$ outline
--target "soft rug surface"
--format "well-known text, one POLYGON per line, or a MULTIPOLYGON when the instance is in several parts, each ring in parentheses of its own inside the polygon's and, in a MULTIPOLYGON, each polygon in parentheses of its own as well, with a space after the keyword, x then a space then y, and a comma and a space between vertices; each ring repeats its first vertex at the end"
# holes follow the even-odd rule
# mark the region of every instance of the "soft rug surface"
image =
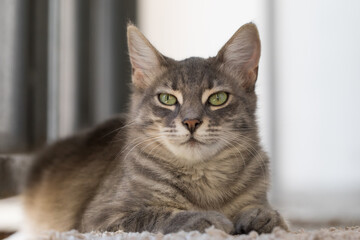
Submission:
POLYGON ((182 232, 164 235, 162 234, 155 234, 146 232, 138 233, 128 233, 120 231, 113 233, 108 232, 102 233, 98 232, 84 233, 80 233, 74 230, 67 232, 50 232, 37 239, 46 240, 136 240, 140 239, 145 240, 168 240, 172 239, 179 240, 220 240, 224 239, 231 240, 253 240, 257 239, 262 240, 288 239, 301 240, 309 239, 314 240, 318 240, 323 239, 328 240, 335 239, 356 240, 360 240, 360 227, 335 228, 334 227, 311 231, 302 230, 294 232, 287 232, 277 227, 271 234, 266 234, 258 235, 255 231, 247 235, 239 235, 235 236, 229 235, 220 230, 213 228, 213 227, 206 230, 206 232, 202 234, 196 231, 190 232, 182 232))

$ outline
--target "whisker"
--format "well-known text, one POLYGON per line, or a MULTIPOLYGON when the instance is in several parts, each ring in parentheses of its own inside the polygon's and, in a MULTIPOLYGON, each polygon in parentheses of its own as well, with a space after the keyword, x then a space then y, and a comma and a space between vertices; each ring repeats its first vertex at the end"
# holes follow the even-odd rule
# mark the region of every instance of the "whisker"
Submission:
MULTIPOLYGON (((238 152, 243 162, 243 166, 245 169, 246 165, 246 164, 242 154, 240 150, 233 144, 226 139, 221 137, 219 137, 219 138, 229 145, 235 148, 238 152)), ((231 151, 231 148, 230 149, 231 151)))
POLYGON ((131 148, 125 156, 124 159, 125 160, 130 153, 131 152, 138 146, 144 143, 149 141, 153 141, 153 140, 161 138, 163 136, 160 136, 156 137, 152 137, 137 144, 131 148))
POLYGON ((254 159, 259 160, 260 160, 260 166, 262 169, 263 174, 264 178, 264 183, 266 183, 266 173, 265 169, 266 165, 261 153, 259 153, 249 142, 242 140, 244 139, 239 138, 230 140, 236 144, 240 144, 245 146, 247 151, 252 155, 254 159), (256 158, 259 157, 260 159, 256 158), (243 142, 240 142, 241 141, 243 142))
POLYGON ((136 121, 133 121, 129 123, 116 129, 109 132, 102 136, 101 138, 103 138, 113 133, 121 130, 128 127, 133 125, 135 122, 136 121))

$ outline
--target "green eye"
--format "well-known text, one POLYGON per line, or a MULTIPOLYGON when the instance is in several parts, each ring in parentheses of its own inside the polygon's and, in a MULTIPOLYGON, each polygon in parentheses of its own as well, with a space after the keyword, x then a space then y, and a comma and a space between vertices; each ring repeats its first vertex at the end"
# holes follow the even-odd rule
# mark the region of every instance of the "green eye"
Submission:
POLYGON ((215 106, 219 106, 223 104, 227 101, 228 97, 228 94, 225 92, 218 92, 213 94, 209 97, 208 101, 211 105, 215 106))
POLYGON ((176 97, 170 94, 162 93, 160 94, 159 95, 159 101, 164 104, 167 105, 173 105, 177 103, 177 101, 176 97))

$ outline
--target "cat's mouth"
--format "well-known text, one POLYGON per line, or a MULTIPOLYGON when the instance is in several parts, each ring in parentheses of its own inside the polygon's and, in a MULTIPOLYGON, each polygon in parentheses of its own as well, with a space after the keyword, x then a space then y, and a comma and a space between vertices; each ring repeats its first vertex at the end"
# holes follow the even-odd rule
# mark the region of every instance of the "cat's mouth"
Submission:
POLYGON ((192 135, 189 139, 182 143, 180 144, 183 145, 188 145, 192 147, 196 146, 197 145, 202 145, 206 144, 196 139, 195 139, 192 135))

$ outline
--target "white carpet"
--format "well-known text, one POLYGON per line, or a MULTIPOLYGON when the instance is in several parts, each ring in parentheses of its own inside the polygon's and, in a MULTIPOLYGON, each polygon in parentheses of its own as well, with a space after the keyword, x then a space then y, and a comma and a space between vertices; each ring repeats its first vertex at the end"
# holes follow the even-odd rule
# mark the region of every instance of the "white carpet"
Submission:
POLYGON ((306 231, 302 230, 294 232, 287 232, 281 229, 277 228, 270 234, 266 234, 258 235, 255 231, 247 235, 242 235, 232 236, 214 228, 210 228, 206 230, 206 233, 202 234, 196 231, 190 232, 182 232, 164 235, 162 234, 154 234, 146 232, 140 233, 126 233, 121 231, 113 233, 107 232, 103 233, 95 232, 82 234, 74 230, 67 232, 49 232, 40 237, 37 237, 38 240, 140 240, 138 239, 147 240, 168 240, 172 239, 179 240, 224 240, 222 239, 231 240, 253 240, 257 239, 262 240, 288 239, 299 240, 304 240, 309 239, 313 240, 326 239, 326 240, 335 239, 360 240, 360 227, 359 227, 336 228, 335 227, 311 231, 306 231))

